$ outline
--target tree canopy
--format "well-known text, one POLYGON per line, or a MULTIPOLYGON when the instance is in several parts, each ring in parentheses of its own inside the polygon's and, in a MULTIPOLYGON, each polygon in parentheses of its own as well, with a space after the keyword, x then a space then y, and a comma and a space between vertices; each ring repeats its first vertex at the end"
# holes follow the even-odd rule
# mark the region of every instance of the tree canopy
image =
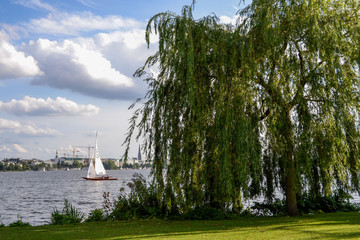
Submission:
POLYGON ((128 144, 135 127, 139 127, 139 136, 144 136, 144 146, 148 159, 154 160, 153 173, 158 192, 158 200, 163 203, 168 212, 175 211, 185 212, 196 207, 204 205, 237 212, 241 211, 243 200, 262 195, 268 201, 272 201, 275 189, 281 189, 286 197, 288 215, 299 215, 295 201, 304 194, 315 196, 327 196, 335 193, 360 192, 359 180, 359 115, 360 3, 355 0, 253 0, 251 4, 239 12, 237 24, 231 25, 222 24, 214 14, 195 21, 192 14, 194 5, 184 7, 181 15, 168 12, 157 14, 149 21, 146 33, 146 40, 149 45, 151 32, 159 36, 158 50, 134 75, 140 77, 145 76, 150 88, 140 108, 136 110, 131 121, 128 144), (159 75, 155 77, 146 73, 146 68, 158 65, 159 75))

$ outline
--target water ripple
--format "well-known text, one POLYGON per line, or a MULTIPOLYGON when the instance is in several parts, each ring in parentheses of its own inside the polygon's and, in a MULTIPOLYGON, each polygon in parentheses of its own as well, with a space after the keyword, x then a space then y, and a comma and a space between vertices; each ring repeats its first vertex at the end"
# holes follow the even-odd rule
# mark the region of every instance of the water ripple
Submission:
POLYGON ((104 192, 110 192, 110 200, 119 194, 119 189, 126 186, 123 180, 127 182, 131 180, 133 173, 137 172, 143 174, 146 178, 149 174, 151 170, 116 170, 108 172, 110 176, 117 177, 120 181, 106 181, 100 182, 83 180, 82 178, 87 173, 83 171, 60 171, 38 172, 0 172, 0 222, 7 225, 21 218, 23 222, 28 222, 32 225, 42 225, 47 224, 50 220, 52 211, 56 208, 62 210, 64 203, 64 199, 68 199, 72 205, 87 215, 92 209, 103 207, 103 198, 102 196, 104 192))

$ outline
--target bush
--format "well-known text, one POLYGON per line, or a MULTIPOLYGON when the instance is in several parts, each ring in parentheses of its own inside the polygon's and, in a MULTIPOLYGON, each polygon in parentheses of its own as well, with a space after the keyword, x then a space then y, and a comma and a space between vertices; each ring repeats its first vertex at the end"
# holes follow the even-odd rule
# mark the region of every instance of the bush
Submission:
POLYGON ((64 207, 61 213, 55 208, 52 213, 51 216, 51 224, 55 225, 62 224, 66 224, 79 223, 83 221, 85 215, 70 204, 70 203, 66 198, 64 201, 64 207))
MULTIPOLYGON (((18 220, 14 222, 9 224, 9 227, 24 227, 31 226, 30 223, 26 222, 24 222, 22 221, 22 217, 20 217, 19 215, 17 216, 18 220)), ((0 224, 1 227, 1 225, 4 226, 6 225, 0 224)))
POLYGON ((130 219, 135 218, 143 218, 160 217, 162 214, 161 207, 157 199, 156 190, 155 186, 147 183, 144 177, 140 174, 134 173, 132 181, 127 184, 131 191, 128 196, 124 192, 122 188, 120 194, 114 204, 110 217, 116 220, 130 219))
POLYGON ((102 209, 95 209, 90 212, 88 218, 84 221, 89 222, 95 222, 106 221, 106 215, 105 217, 104 213, 102 209))
POLYGON ((322 212, 328 213, 333 212, 354 212, 360 210, 359 204, 354 204, 349 202, 350 196, 335 194, 331 196, 319 196, 313 197, 309 195, 305 195, 298 199, 298 208, 301 212, 305 213, 322 212))
POLYGON ((145 178, 140 174, 133 174, 133 180, 126 185, 130 188, 130 192, 127 196, 122 188, 119 196, 118 196, 113 205, 108 201, 108 194, 104 193, 104 199, 105 209, 111 210, 109 215, 111 219, 120 220, 142 218, 142 219, 155 218, 182 219, 225 219, 229 218, 230 214, 222 210, 206 206, 198 207, 189 211, 185 214, 180 214, 177 206, 172 199, 172 206, 168 209, 164 208, 165 204, 163 199, 158 199, 156 186, 154 184, 146 182, 145 178))
MULTIPOLYGON (((297 201, 297 206, 299 211, 306 214, 311 213, 317 213, 346 212, 355 212, 360 210, 360 205, 352 203, 351 204, 349 200, 350 196, 335 194, 331 196, 316 196, 316 197, 305 194, 307 195, 298 196, 297 201)), ((284 200, 280 201, 281 200, 277 199, 273 202, 267 203, 260 203, 256 202, 251 208, 254 215, 263 216, 286 215, 286 204, 284 200)))
MULTIPOLYGON (((170 209, 164 209, 166 205, 164 199, 159 199, 157 195, 157 189, 155 185, 147 182, 141 174, 134 174, 132 181, 127 184, 131 191, 127 196, 124 192, 124 189, 121 190, 120 194, 112 205, 109 199, 109 193, 104 193, 104 204, 107 211, 109 219, 120 220, 138 218, 155 218, 181 219, 195 219, 199 220, 206 219, 227 219, 234 215, 218 208, 213 208, 207 205, 199 206, 184 213, 180 214, 179 209, 174 200, 175 196, 170 200, 172 204, 170 209)), ((297 196, 297 202, 298 208, 301 213, 320 212, 339 212, 360 211, 360 205, 349 203, 349 196, 343 193, 325 197, 326 196, 311 197, 308 195, 297 196)), ((268 216, 287 215, 285 200, 275 199, 274 201, 261 203, 257 202, 249 209, 243 211, 242 215, 268 216)))
POLYGON ((9 223, 9 227, 22 227, 31 226, 30 223, 26 222, 23 222, 22 220, 18 220, 14 222, 10 224, 9 223))

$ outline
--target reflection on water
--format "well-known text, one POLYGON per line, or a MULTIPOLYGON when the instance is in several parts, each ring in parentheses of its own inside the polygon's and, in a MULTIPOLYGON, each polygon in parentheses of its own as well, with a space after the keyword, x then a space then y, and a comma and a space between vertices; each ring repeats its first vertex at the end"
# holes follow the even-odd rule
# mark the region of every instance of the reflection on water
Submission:
POLYGON ((72 205, 87 215, 93 209, 103 207, 103 192, 109 192, 111 200, 116 197, 119 193, 120 188, 124 186, 127 191, 126 183, 130 181, 134 173, 139 173, 147 177, 151 170, 115 170, 107 172, 110 176, 119 178, 117 181, 88 181, 81 178, 86 175, 86 171, 60 171, 38 172, 0 172, 0 221, 7 225, 17 220, 19 215, 24 222, 28 222, 32 225, 41 225, 50 223, 51 213, 55 207, 59 210, 63 209, 64 199, 68 199, 72 205))

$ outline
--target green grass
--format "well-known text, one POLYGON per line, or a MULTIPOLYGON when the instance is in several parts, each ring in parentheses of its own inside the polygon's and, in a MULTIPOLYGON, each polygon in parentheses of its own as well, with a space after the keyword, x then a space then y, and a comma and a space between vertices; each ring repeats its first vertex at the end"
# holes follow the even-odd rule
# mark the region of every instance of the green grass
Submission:
POLYGON ((137 220, 113 222, 86 223, 80 224, 56 226, 16 227, 6 227, 0 228, 0 239, 66 239, 189 239, 193 240, 198 239, 360 239, 360 213, 334 213, 330 214, 307 215, 302 217, 241 217, 231 220, 188 221, 143 220, 137 220))

